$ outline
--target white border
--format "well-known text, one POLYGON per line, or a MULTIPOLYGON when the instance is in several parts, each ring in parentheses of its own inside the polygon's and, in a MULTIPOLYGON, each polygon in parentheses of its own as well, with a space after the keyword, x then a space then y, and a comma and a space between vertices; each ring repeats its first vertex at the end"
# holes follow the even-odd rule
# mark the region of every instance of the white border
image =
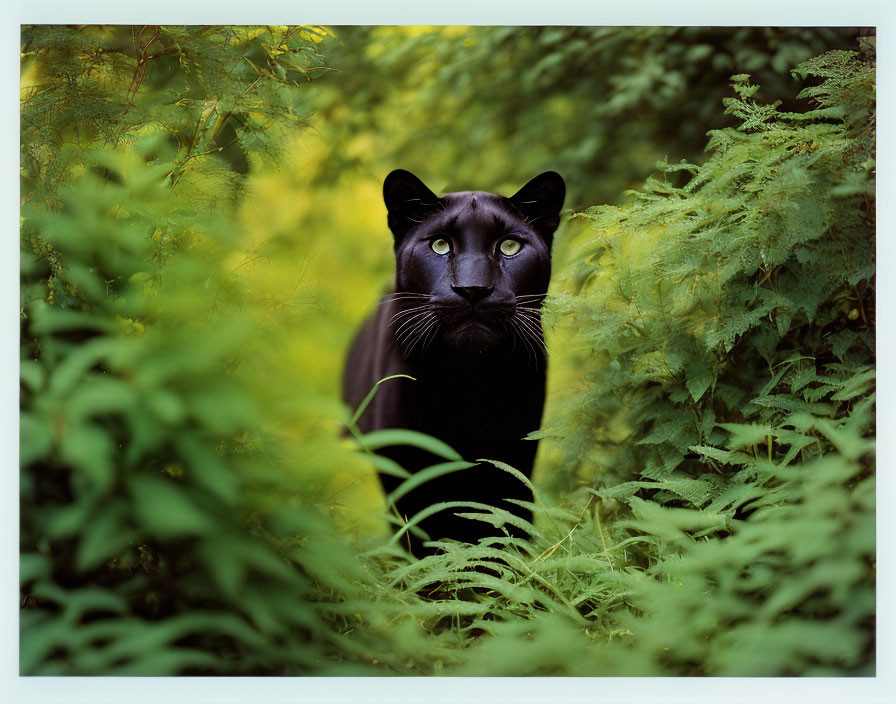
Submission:
POLYGON ((187 3, 174 0, 156 0, 150 6, 132 5, 106 0, 84 0, 74 3, 63 0, 19 1, 19 22, 86 23, 143 23, 151 16, 153 22, 197 24, 272 24, 303 23, 336 25, 397 24, 554 25, 692 25, 819 26, 823 25, 864 26, 876 25, 890 11, 888 0, 727 0, 553 0, 549 2, 528 0, 452 0, 448 2, 426 3, 419 0, 304 0, 297 2, 282 0, 255 0, 251 2, 196 0, 187 3))
MULTIPOLYGON (((893 554, 893 520, 887 509, 895 488, 889 471, 894 465, 892 434, 878 433, 878 673, 876 678, 704 678, 293 678, 22 678, 17 675, 18 611, 18 491, 17 486, 18 408, 18 173, 18 70, 19 25, 26 23, 139 23, 149 21, 194 24, 310 23, 315 24, 635 25, 878 26, 878 95, 879 134, 878 271, 890 272, 896 260, 892 199, 893 179, 893 5, 883 0, 760 0, 731 2, 684 0, 629 0, 622 2, 491 0, 454 0, 436 5, 413 0, 344 1, 336 0, 273 1, 201 0, 156 0, 149 6, 97 1, 19 0, 1 27, 4 154, 2 213, 9 231, 0 241, 0 285, 2 289, 0 352, 0 411, 5 483, 0 513, 3 566, 0 594, 0 619, 5 637, 0 640, 0 700, 11 702, 84 704, 159 702, 213 702, 286 701, 388 703, 407 701, 438 702, 476 701, 545 702, 584 699, 618 702, 656 702, 690 704, 701 701, 753 704, 757 701, 830 703, 890 701, 896 687, 892 595, 896 594, 893 554)), ((878 417, 882 430, 894 417, 896 393, 892 363, 896 277, 883 276, 878 279, 878 417)))

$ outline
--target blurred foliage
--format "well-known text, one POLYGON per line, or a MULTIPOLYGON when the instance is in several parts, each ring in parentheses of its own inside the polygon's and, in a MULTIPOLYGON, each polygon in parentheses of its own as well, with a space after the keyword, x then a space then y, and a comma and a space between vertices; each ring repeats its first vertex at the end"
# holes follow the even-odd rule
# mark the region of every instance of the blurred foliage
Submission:
POLYGON ((23 29, 22 61, 29 80, 21 111, 23 181, 29 197, 59 207, 54 197, 58 187, 85 165, 83 150, 93 144, 114 148, 132 144, 143 134, 162 135, 155 146, 159 153, 146 155, 147 161, 169 164, 165 176, 174 187, 185 178, 184 192, 196 192, 197 199, 214 202, 232 197, 232 188, 238 181, 234 173, 247 173, 249 155, 276 155, 287 131, 302 123, 303 104, 295 88, 299 75, 309 80, 312 72, 323 69, 316 46, 328 32, 319 28, 154 27, 73 27, 48 25, 23 29))
MULTIPOLYGON (((42 27, 22 28, 21 651, 22 674, 832 675, 873 673, 874 565, 874 62, 872 38, 855 49, 854 31, 817 29, 580 28, 42 27), (546 418, 531 540, 500 538, 472 546, 444 542, 442 554, 412 561, 383 530, 383 502, 364 445, 344 437, 351 416, 338 400, 343 350, 391 273, 391 245, 380 195, 381 177, 396 165, 415 169, 437 191, 474 186, 509 193, 540 169, 558 168, 572 187, 572 206, 619 201, 622 189, 641 183, 665 154, 673 155, 623 205, 591 207, 566 229, 551 289, 551 404, 546 418)), ((484 505, 453 508, 498 525, 520 519, 484 505)))
POLYGON ((324 118, 330 147, 328 175, 338 175, 351 166, 376 179, 364 150, 371 149, 388 163, 410 169, 438 192, 479 188, 509 193, 532 176, 550 168, 563 174, 568 186, 567 206, 578 210, 592 204, 618 201, 624 189, 640 185, 656 161, 667 156, 695 161, 702 158, 707 130, 736 123, 723 115, 722 98, 727 95, 729 75, 748 71, 761 86, 764 101, 782 100, 794 107, 795 83, 789 72, 793 66, 828 49, 853 49, 858 30, 842 28, 607 27, 340 27, 328 54, 336 70, 321 83, 320 114, 324 118))
POLYGON ((318 568, 329 585, 354 569, 347 546, 333 538, 330 523, 306 507, 317 503, 313 477, 358 462, 341 441, 336 423, 321 426, 328 407, 338 419, 342 408, 316 391, 314 378, 298 372, 274 377, 255 352, 278 349, 273 317, 287 303, 256 297, 233 267, 243 234, 235 223, 237 200, 245 187, 237 159, 228 161, 213 140, 230 125, 246 164, 261 163, 256 156, 274 154, 302 104, 305 83, 288 77, 302 57, 316 57, 318 28, 66 28, 43 26, 23 29, 25 68, 31 82, 23 101, 21 496, 21 672, 31 674, 299 673, 318 670, 336 635, 325 619, 326 594, 313 594, 318 568), (302 455, 275 440, 288 431, 299 439, 302 455), (326 561, 304 557, 310 553, 329 555, 326 561))

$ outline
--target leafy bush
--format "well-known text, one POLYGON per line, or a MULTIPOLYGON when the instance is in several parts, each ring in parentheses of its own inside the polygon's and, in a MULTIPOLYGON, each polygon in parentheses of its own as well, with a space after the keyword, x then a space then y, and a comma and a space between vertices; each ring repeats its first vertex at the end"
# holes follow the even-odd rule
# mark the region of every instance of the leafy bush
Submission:
MULTIPOLYGON (((90 28, 33 27, 24 29, 23 42, 37 82, 23 101, 24 203, 22 213, 21 579, 23 600, 20 670, 26 674, 298 673, 318 668, 333 633, 310 594, 316 570, 331 584, 352 563, 326 521, 304 506, 308 486, 301 471, 289 470, 270 432, 284 419, 264 405, 281 401, 263 376, 239 369, 254 341, 268 342, 264 331, 238 313, 249 293, 225 266, 241 237, 229 213, 242 185, 235 159, 221 158, 236 144, 250 159, 277 146, 277 131, 263 122, 267 114, 281 131, 294 119, 302 86, 287 79, 300 57, 315 49, 316 29, 90 28), (232 141, 217 147, 216 137, 229 129, 232 141)), ((317 441, 329 464, 353 459, 332 432, 317 441)))
POLYGON ((627 564, 641 566, 650 579, 639 581, 645 591, 629 602, 645 616, 621 618, 639 647, 647 647, 672 673, 787 674, 867 671, 871 664, 874 605, 874 487, 873 464, 874 338, 874 64, 854 52, 832 52, 799 65, 795 73, 821 79, 801 92, 818 106, 803 113, 784 113, 750 99, 757 89, 744 74, 733 77, 736 98, 726 98, 726 110, 744 122, 738 129, 712 131, 706 164, 661 164, 661 177, 649 180, 631 207, 594 207, 585 214, 596 231, 573 254, 565 292, 554 297, 555 312, 570 317, 587 354, 579 360, 581 391, 568 397, 543 434, 560 436, 562 465, 592 487, 594 504, 613 517, 612 541, 626 546, 627 564), (691 178, 679 188, 665 176, 684 170, 691 178))

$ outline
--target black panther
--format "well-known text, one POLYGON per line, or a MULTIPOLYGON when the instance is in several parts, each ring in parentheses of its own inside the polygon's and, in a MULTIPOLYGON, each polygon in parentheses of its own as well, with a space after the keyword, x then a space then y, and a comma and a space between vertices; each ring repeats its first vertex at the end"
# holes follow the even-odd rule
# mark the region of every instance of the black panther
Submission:
MULTIPOLYGON (((530 477, 537 445, 524 437, 539 427, 545 395, 545 360, 540 308, 550 282, 550 250, 565 195, 564 181, 556 172, 541 173, 510 198, 483 191, 455 192, 438 197, 409 171, 395 170, 386 177, 383 189, 396 259, 395 287, 361 329, 349 351, 343 382, 344 401, 356 409, 377 381, 397 373, 413 376, 385 381, 357 423, 362 432, 392 428, 413 429, 445 441, 468 460, 489 459, 505 462, 530 477)), ((427 506, 443 501, 468 500, 504 508, 528 520, 531 512, 504 499, 532 500, 531 492, 518 479, 488 463, 479 465, 429 481, 395 502, 401 516, 408 519, 427 506)), ((502 533, 488 523, 461 518, 448 509, 423 521, 420 526, 433 539, 449 538, 469 542, 502 533)), ((412 472, 442 461, 418 449, 395 446, 379 451, 412 472)), ((380 474, 384 490, 389 494, 402 481, 390 475, 380 474)), ((428 552, 416 541, 412 550, 417 554, 428 552)), ((519 531, 505 525, 512 536, 519 531)))

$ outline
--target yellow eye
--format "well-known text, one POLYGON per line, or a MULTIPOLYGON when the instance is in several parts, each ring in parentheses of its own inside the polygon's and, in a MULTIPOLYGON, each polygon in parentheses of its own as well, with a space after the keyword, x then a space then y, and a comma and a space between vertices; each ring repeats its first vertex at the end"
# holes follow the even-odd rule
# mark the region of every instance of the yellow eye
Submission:
POLYGON ((505 239, 500 243, 499 248, 502 254, 509 257, 513 256, 519 252, 522 246, 522 245, 518 240, 512 239, 505 239))
POLYGON ((450 243, 446 240, 442 238, 438 238, 431 242, 431 248, 436 254, 443 255, 447 254, 450 250, 450 243))

